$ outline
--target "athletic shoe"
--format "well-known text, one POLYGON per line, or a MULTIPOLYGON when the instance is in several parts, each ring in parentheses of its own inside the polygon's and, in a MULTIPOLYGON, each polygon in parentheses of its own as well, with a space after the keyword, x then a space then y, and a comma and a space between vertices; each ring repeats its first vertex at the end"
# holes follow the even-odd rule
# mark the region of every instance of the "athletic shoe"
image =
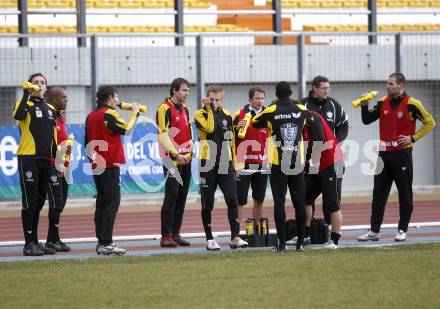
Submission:
MULTIPOLYGON (((288 241, 286 241, 286 244, 289 245, 296 245, 297 243, 298 238, 296 235, 295 237, 288 241)), ((311 243, 311 241, 310 236, 305 238, 304 239, 304 245, 310 245, 311 243)))
POLYGON ((39 249, 39 248, 35 243, 31 242, 32 243, 26 244, 23 248, 23 255, 26 256, 41 256, 45 253, 43 251, 39 249))
POLYGON ((362 235, 361 235, 357 238, 359 242, 360 241, 369 241, 367 240, 375 241, 379 241, 380 239, 380 233, 376 233, 370 230, 369 231, 362 235))
POLYGON ((117 247, 115 243, 113 243, 111 244, 106 246, 102 245, 98 245, 97 248, 97 254, 100 255, 122 255, 126 254, 126 250, 123 248, 121 248, 117 247))
POLYGON ((402 230, 398 230, 398 232, 395 237, 395 241, 405 241, 406 239, 406 232, 405 232, 402 230))
POLYGON ((45 244, 45 247, 48 248, 50 248, 56 250, 56 252, 67 252, 71 251, 71 248, 64 243, 60 240, 58 240, 54 242, 47 241, 45 244))
POLYGON ((304 252, 304 246, 302 245, 297 245, 296 247, 296 251, 299 252, 304 252))
POLYGON ((287 252, 287 248, 286 243, 279 243, 278 246, 274 247, 273 250, 275 252, 283 253, 287 252))
POLYGON ((190 246, 190 244, 187 240, 183 239, 180 235, 175 235, 177 236, 173 236, 172 239, 174 242, 181 246, 190 246))
POLYGON ((242 248, 246 248, 248 245, 248 243, 239 237, 235 237, 235 238, 231 240, 230 244, 230 248, 233 249, 242 248))
POLYGON ((160 242, 160 246, 163 247, 176 247, 179 245, 170 237, 172 236, 167 235, 166 236, 162 236, 160 242))
POLYGON ((45 255, 54 255, 56 252, 56 250, 51 248, 46 247, 42 244, 44 243, 38 243, 37 246, 45 255))
POLYGON ((334 243, 333 240, 329 240, 327 244, 324 247, 324 248, 329 249, 337 249, 340 247, 334 243))
POLYGON ((290 240, 286 241, 286 245, 296 245, 298 237, 296 236, 294 237, 290 240))
POLYGON ((210 251, 217 251, 221 249, 220 245, 217 243, 215 239, 211 239, 207 241, 206 249, 210 251))

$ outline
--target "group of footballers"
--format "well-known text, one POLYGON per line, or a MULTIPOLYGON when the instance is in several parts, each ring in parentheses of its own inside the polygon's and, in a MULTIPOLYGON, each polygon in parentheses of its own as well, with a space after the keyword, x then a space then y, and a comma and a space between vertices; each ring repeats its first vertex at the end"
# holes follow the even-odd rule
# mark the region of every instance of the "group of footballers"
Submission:
MULTIPOLYGON (((295 210, 297 237, 292 241, 300 253, 310 240, 310 225, 314 210, 314 201, 322 193, 325 219, 331 226, 331 233, 327 248, 338 249, 341 234, 342 216, 340 207, 342 178, 344 173, 343 156, 340 145, 348 135, 348 118, 340 104, 328 95, 330 90, 329 80, 323 76, 315 76, 309 96, 300 101, 291 98, 292 92, 290 84, 283 81, 276 84, 275 99, 270 105, 264 106, 266 92, 259 86, 249 88, 249 103, 233 114, 225 110, 223 102, 224 91, 220 85, 210 86, 201 102, 203 106, 195 112, 194 120, 199 140, 199 176, 201 200, 201 216, 206 239, 206 250, 220 250, 221 246, 215 239, 212 232, 212 214, 215 191, 219 186, 224 195, 231 234, 230 248, 245 248, 249 244, 239 236, 243 207, 247 204, 248 190, 252 186, 253 220, 261 219, 268 177, 270 182, 274 204, 274 216, 278 240, 276 251, 287 252, 285 201, 288 187, 295 210)), ((18 153, 23 208, 22 215, 25 240, 24 255, 43 255, 71 249, 60 240, 58 229, 60 214, 66 202, 67 190, 65 166, 57 160, 57 149, 70 154, 69 146, 62 147, 66 139, 66 126, 63 115, 67 100, 66 92, 60 87, 51 88, 48 94, 48 103, 44 99, 48 84, 41 73, 31 75, 28 82, 39 87, 31 90, 25 89, 22 100, 15 105, 13 116, 20 124, 21 138, 18 153), (45 244, 39 243, 37 235, 39 213, 45 202, 49 187, 49 233, 45 244)), ((368 110, 368 100, 362 103, 362 121, 367 124, 379 119, 381 147, 378 160, 384 160, 384 170, 376 173, 374 180, 371 229, 357 240, 378 240, 386 202, 393 180, 399 189, 400 219, 396 241, 405 240, 412 209, 412 144, 430 131, 435 125, 434 120, 419 101, 407 95, 405 91, 405 77, 400 73, 392 73, 387 80, 387 96, 381 98, 372 110, 368 110), (415 123, 418 118, 424 125, 416 132, 415 123)), ((130 134, 137 122, 140 106, 136 103, 132 103, 129 121, 124 121, 115 109, 119 103, 118 90, 112 86, 99 86, 97 93, 96 107, 86 118, 85 145, 92 165, 96 190, 95 230, 98 241, 96 253, 106 255, 122 255, 127 251, 113 243, 113 229, 120 202, 120 165, 126 163, 121 135, 130 134)), ((190 242, 181 236, 181 228, 191 176, 191 166, 194 155, 194 137, 191 118, 186 105, 190 90, 190 83, 181 77, 171 82, 169 95, 157 108, 156 119, 160 154, 163 160, 165 190, 161 213, 161 247, 189 246, 190 242)))

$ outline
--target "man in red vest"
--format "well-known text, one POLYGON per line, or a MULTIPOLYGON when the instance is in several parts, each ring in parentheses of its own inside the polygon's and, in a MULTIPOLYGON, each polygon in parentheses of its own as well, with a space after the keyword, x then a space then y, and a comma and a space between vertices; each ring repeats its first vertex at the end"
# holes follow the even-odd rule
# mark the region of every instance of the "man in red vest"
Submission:
MULTIPOLYGON (((372 110, 368 110, 368 102, 362 105, 362 122, 367 125, 379 119, 380 143, 378 160, 383 162, 383 170, 377 170, 374 179, 371 221, 371 229, 366 233, 358 237, 358 241, 378 241, 380 237, 380 230, 383 219, 386 204, 393 181, 395 182, 399 195, 399 206, 400 218, 395 241, 405 241, 407 231, 413 208, 413 193, 412 189, 413 175, 412 149, 414 143, 431 131, 435 126, 435 121, 420 101, 406 94, 405 89, 406 78, 402 73, 392 73, 388 78, 386 86, 387 96, 380 99, 377 104, 372 110), (423 123, 422 127, 416 132, 416 119, 423 123)), ((382 164, 376 165, 382 167, 382 164)))
POLYGON ((323 209, 330 214, 330 220, 332 228, 330 240, 325 247, 336 250, 339 246, 339 239, 341 235, 342 217, 340 206, 340 200, 338 187, 337 170, 337 166, 343 164, 343 154, 338 144, 338 141, 326 120, 318 112, 310 111, 314 119, 315 127, 319 127, 323 135, 318 138, 314 137, 309 128, 304 128, 304 139, 309 142, 306 159, 310 159, 311 164, 308 169, 308 174, 305 180, 305 201, 307 218, 306 221, 305 238, 310 242, 310 227, 313 214, 313 210, 312 206, 318 196, 322 193, 323 199, 323 209), (313 143, 322 143, 322 146, 318 145, 314 147, 313 143), (315 149, 320 150, 314 152, 315 149))
POLYGON ((160 245, 163 247, 190 246, 190 243, 181 237, 180 232, 191 176, 191 165, 192 153, 194 145, 191 124, 188 110, 185 103, 188 97, 190 88, 188 81, 182 78, 177 78, 171 83, 170 90, 170 97, 166 98, 159 106, 156 115, 156 121, 158 129, 158 135, 160 154, 163 159, 163 171, 166 178, 164 199, 161 211, 161 238, 160 245))
POLYGON ((267 165, 267 151, 266 146, 269 135, 269 128, 256 128, 249 122, 244 138, 238 137, 239 130, 247 125, 247 121, 244 119, 246 114, 250 114, 252 118, 265 109, 264 105, 265 92, 261 87, 255 86, 250 88, 248 93, 249 103, 233 115, 233 122, 236 133, 235 135, 236 141, 236 168, 239 174, 239 178, 237 182, 238 210, 238 219, 242 219, 243 208, 247 203, 249 187, 252 186, 253 210, 253 218, 257 223, 262 217, 264 200, 267 186, 268 174, 262 172, 265 164, 267 165))
POLYGON ((121 135, 129 135, 135 126, 139 112, 139 104, 134 103, 129 120, 126 123, 115 109, 118 104, 118 92, 116 88, 112 86, 99 86, 97 93, 97 107, 88 116, 86 120, 85 137, 85 144, 88 155, 92 162, 93 176, 97 192, 95 216, 95 230, 98 241, 96 251, 98 255, 122 255, 126 253, 125 249, 116 246, 113 242, 113 231, 115 219, 119 208, 121 195, 120 192, 120 166, 126 162, 121 135))

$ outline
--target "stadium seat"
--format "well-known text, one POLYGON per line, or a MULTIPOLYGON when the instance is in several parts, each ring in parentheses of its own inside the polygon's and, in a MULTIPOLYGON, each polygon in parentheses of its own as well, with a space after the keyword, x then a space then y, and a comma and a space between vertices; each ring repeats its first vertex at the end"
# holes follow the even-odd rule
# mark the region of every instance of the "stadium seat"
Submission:
POLYGON ((334 0, 332 1, 329 0, 325 1, 320 1, 319 5, 320 5, 321 8, 341 8, 342 6, 342 1, 334 0))
POLYGON ((28 8, 31 9, 40 9, 44 8, 45 4, 43 0, 28 0, 28 8))
POLYGON ((70 0, 48 0, 44 1, 45 8, 52 8, 63 9, 76 8, 76 1, 70 0))
POLYGON ((408 7, 415 8, 429 8, 430 6, 430 2, 426 0, 413 0, 408 2, 408 7))
POLYGON ((5 0, 0 3, 0 8, 3 9, 17 9, 17 1, 15 0, 5 0))
POLYGON ((302 0, 302 1, 298 3, 298 8, 319 8, 319 4, 320 5, 318 1, 308 0, 302 0))
POLYGON ((0 33, 18 33, 18 27, 16 26, 0 26, 0 33))
POLYGON ((149 9, 163 8, 165 7, 165 3, 163 1, 155 0, 145 0, 143 1, 142 2, 142 8, 149 9))
POLYGON ((118 5, 118 1, 112 0, 99 0, 93 2, 93 7, 99 9, 109 9, 116 8, 118 5))
POLYGON ((142 7, 143 7, 143 1, 141 0, 127 0, 125 1, 118 1, 118 7, 124 9, 138 9, 142 7))

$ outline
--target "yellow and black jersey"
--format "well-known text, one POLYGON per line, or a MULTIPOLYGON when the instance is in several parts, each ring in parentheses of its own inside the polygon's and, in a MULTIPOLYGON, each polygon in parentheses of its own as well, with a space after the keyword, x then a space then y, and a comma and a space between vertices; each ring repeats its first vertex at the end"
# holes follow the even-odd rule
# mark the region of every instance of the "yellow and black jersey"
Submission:
POLYGON ((109 131, 123 135, 129 135, 133 129, 136 123, 139 114, 134 112, 131 113, 129 118, 126 123, 119 113, 112 108, 108 108, 105 112, 104 117, 104 121, 105 125, 109 131))
POLYGON ((270 135, 272 139, 269 149, 268 159, 271 164, 294 167, 297 163, 304 164, 304 149, 302 133, 304 126, 308 126, 316 137, 322 139, 322 131, 315 127, 313 115, 302 105, 297 104, 292 100, 288 99, 280 99, 272 104, 252 119, 253 127, 260 128, 268 127, 270 130, 270 135))
POLYGON ((188 143, 193 140, 192 126, 189 117, 189 112, 185 103, 181 102, 174 103, 170 97, 164 100, 159 106, 156 115, 156 121, 158 133, 158 138, 161 155, 165 155, 174 158, 180 153, 187 153, 193 150, 188 148, 188 143))
POLYGON ((234 148, 234 134, 233 130, 232 117, 229 111, 219 106, 217 110, 213 111, 214 108, 211 104, 210 107, 204 107, 196 111, 195 116, 195 122, 199 138, 200 144, 199 156, 201 160, 213 160, 215 155, 216 165, 218 165, 223 152, 228 156, 229 161, 235 161, 234 148))
MULTIPOLYGON (((431 114, 427 111, 421 101, 409 96, 405 92, 403 95, 397 98, 390 98, 387 96, 382 97, 373 108, 369 110, 367 106, 362 106, 361 112, 362 114, 362 120, 364 124, 369 124, 379 119, 381 114, 381 108, 385 101, 389 102, 391 109, 398 109, 402 102, 406 102, 409 123, 410 122, 414 123, 417 119, 423 123, 422 127, 411 135, 411 139, 413 143, 421 138, 431 131, 435 126, 435 121, 431 114)), ((379 130, 388 130, 391 129, 385 126, 379 130)), ((412 144, 407 144, 405 148, 412 147, 412 144)))
POLYGON ((57 132, 55 118, 57 113, 54 107, 45 103, 44 99, 36 97, 30 96, 30 92, 26 91, 21 100, 14 105, 13 116, 18 122, 21 136, 17 154, 19 158, 45 159, 49 160, 56 151, 57 139, 57 132))

